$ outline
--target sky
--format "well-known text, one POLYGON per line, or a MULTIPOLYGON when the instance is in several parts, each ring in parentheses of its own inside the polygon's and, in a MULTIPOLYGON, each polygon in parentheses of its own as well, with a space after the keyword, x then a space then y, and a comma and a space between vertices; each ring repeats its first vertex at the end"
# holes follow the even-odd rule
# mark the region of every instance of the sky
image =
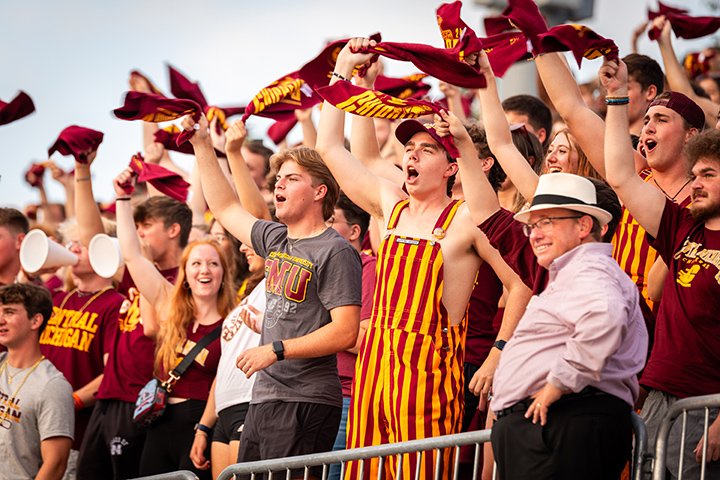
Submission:
MULTIPOLYGON (((244 105, 260 89, 285 73, 293 72, 316 55, 328 40, 381 32, 386 41, 415 42, 443 46, 433 12, 442 2, 435 0, 366 0, 358 3, 341 0, 252 0, 160 1, 126 0, 120 2, 81 0, 0 0, 0 17, 4 21, 0 34, 0 100, 9 101, 22 89, 34 99, 36 113, 0 128, 0 206, 22 207, 38 201, 38 194, 23 179, 30 162, 46 160, 48 148, 63 128, 75 124, 99 130, 106 134, 92 168, 95 197, 103 202, 113 199, 111 180, 127 165, 132 154, 142 150, 141 123, 116 120, 110 112, 121 105, 130 70, 139 69, 168 93, 167 62, 199 83, 211 105, 244 105)), ((596 0, 593 18, 581 22, 604 36, 614 39, 623 55, 629 53, 631 30, 644 19, 648 2, 641 0, 596 0)), ((481 20, 488 10, 468 0, 464 2, 462 18, 482 36, 481 20)), ((668 0, 668 4, 681 5, 695 15, 720 15, 707 6, 716 0, 668 0)), ((248 119, 250 137, 261 138, 271 122, 258 116, 248 119)), ((399 76, 417 72, 410 63, 386 62, 386 75, 399 76)), ((677 54, 699 49, 715 40, 710 38, 692 42, 676 41, 677 54)), ((46 186, 50 201, 63 201, 62 189, 46 174, 46 186)), ((600 61, 585 62, 579 78, 587 80, 596 74, 600 61)), ((640 51, 659 59, 657 46, 644 37, 640 44, 640 51)), ((192 156, 172 153, 173 159, 186 169, 191 169, 192 156)), ((72 157, 63 157, 56 153, 52 158, 66 171, 73 167, 72 157)), ((506 75, 507 86, 525 72, 518 69, 506 75)), ((291 135, 290 140, 299 140, 298 128, 291 135)))

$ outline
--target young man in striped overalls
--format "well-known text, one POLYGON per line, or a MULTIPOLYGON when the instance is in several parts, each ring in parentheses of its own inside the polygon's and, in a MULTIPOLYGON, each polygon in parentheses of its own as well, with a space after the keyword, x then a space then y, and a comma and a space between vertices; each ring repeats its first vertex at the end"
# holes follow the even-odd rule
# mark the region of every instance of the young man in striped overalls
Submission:
MULTIPOLYGON (((382 240, 378 254, 373 310, 367 333, 359 353, 348 422, 348 448, 411 440, 460 432, 463 411, 463 364, 467 305, 480 264, 487 260, 510 291, 511 299, 525 288, 473 223, 463 202, 452 200, 449 195, 458 167, 441 143, 433 126, 410 120, 400 123, 395 136, 405 147, 402 164, 402 177, 393 181, 367 167, 345 149, 343 143, 344 113, 326 102, 322 111, 317 148, 343 190, 355 203, 376 218, 382 240)), ((339 78, 351 78, 354 66, 368 63, 372 55, 352 52, 370 44, 370 39, 355 38, 339 54, 332 83, 339 78)), ((416 454, 411 454, 403 462, 403 478, 415 478, 416 454)), ((433 470, 433 455, 424 455, 420 464, 420 478, 429 478, 433 470)), ((396 459, 387 458, 384 478, 394 478, 397 472, 396 459)), ((346 478, 359 478, 360 462, 352 462, 347 469, 346 478)), ((375 461, 365 464, 364 477, 375 475, 379 464, 375 461)), ((449 453, 442 458, 444 475, 451 472, 449 453)), ((368 160, 377 163, 383 162, 377 157, 368 160)))

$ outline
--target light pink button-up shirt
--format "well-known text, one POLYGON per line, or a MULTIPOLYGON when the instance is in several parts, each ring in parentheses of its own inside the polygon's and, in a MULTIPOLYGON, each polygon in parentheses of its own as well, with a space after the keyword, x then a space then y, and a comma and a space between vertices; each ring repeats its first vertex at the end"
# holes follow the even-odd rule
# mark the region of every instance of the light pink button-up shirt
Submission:
POLYGON ((577 392, 588 386, 593 386, 604 392, 616 396, 633 406, 639 390, 637 375, 645 364, 648 345, 648 335, 638 303, 638 289, 611 256, 612 246, 606 243, 587 243, 573 249, 554 260, 549 269, 549 282, 545 290, 532 298, 511 339, 503 350, 494 381, 491 407, 495 412, 507 408, 539 391, 548 382, 559 387, 577 392))

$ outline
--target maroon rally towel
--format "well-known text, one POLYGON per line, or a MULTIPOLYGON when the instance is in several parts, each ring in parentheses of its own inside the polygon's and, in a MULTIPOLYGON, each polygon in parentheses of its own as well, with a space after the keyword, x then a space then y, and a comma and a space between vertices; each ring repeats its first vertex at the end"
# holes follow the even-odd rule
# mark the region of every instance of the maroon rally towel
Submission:
MULTIPOLYGON (((687 15, 687 10, 671 7, 658 2, 659 7, 658 11, 654 11, 648 10, 648 17, 651 21, 658 16, 665 15, 667 19, 670 23, 673 31, 678 38, 691 39, 699 38, 710 35, 720 29, 720 17, 701 16, 695 17, 687 15)), ((653 27, 648 31, 648 35, 651 40, 655 40, 659 37, 661 32, 659 28, 653 27)))
POLYGON ((478 37, 460 17, 460 11, 462 4, 459 0, 453 3, 444 4, 436 10, 437 20, 447 49, 455 49, 462 61, 467 55, 483 49, 487 54, 495 75, 501 78, 513 64, 519 60, 531 58, 531 54, 525 36, 520 32, 507 32, 514 28, 507 17, 494 17, 486 19, 486 33, 490 36, 486 38, 478 37), (465 40, 465 44, 462 50, 457 51, 458 42, 465 40))
POLYGON ((701 75, 707 74, 711 69, 710 60, 715 57, 714 53, 706 55, 702 52, 690 52, 684 57, 682 64, 689 78, 694 79, 701 75))
POLYGON ((427 95, 431 88, 429 84, 424 83, 423 79, 429 75, 421 73, 417 73, 403 77, 390 77, 382 75, 378 75, 375 81, 375 89, 390 96, 402 99, 411 98, 416 99, 420 99, 427 95))
POLYGON ((217 128, 219 134, 221 128, 226 131, 228 127, 227 118, 234 115, 245 113, 245 107, 221 107, 209 105, 202 91, 198 82, 193 82, 190 80, 178 70, 170 65, 168 65, 171 87, 171 93, 176 97, 180 99, 187 99, 196 102, 202 109, 209 121, 216 117, 218 118, 217 128))
POLYGON ((53 144, 48 150, 48 157, 57 151, 63 155, 72 155, 78 163, 87 163, 87 154, 96 150, 103 140, 104 135, 102 132, 79 126, 73 125, 64 129, 53 144))
POLYGON ((473 30, 461 19, 460 14, 462 6, 462 2, 458 0, 454 2, 443 4, 436 9, 436 17, 445 45, 445 49, 454 49, 463 37, 469 37, 468 43, 465 46, 465 50, 460 52, 460 60, 464 59, 464 51, 471 52, 476 52, 484 47, 473 30))
POLYGON ((470 38, 467 36, 462 38, 452 50, 442 49, 423 44, 407 43, 382 42, 373 47, 368 47, 366 51, 378 54, 391 59, 411 62, 421 71, 450 84, 466 88, 484 88, 486 84, 484 75, 480 74, 476 69, 459 59, 459 52, 468 51, 467 46, 471 43, 470 38))
POLYGON ((194 150, 191 144, 187 142, 178 145, 177 140, 182 132, 176 125, 171 125, 157 130, 154 134, 155 141, 163 145, 166 150, 187 154, 194 155, 194 150))
POLYGON ((593 59, 603 56, 609 60, 618 60, 618 48, 613 40, 602 37, 587 27, 582 25, 568 24, 553 27, 538 37, 539 44, 536 47, 536 53, 543 53, 568 51, 572 52, 579 66, 580 66, 582 58, 593 59))
POLYGON ((262 89, 255 95, 245 109, 242 121, 244 122, 252 115, 262 116, 280 121, 295 118, 294 110, 311 108, 320 103, 322 99, 317 94, 300 76, 299 70, 278 79, 262 89))
MULTIPOLYGON (((297 73, 308 85, 314 89, 326 86, 328 83, 335 66, 338 55, 350 39, 342 39, 331 42, 314 58, 305 64, 297 73)), ((381 33, 376 33, 368 37, 378 43, 381 39, 381 33)), ((353 74, 358 73, 354 71, 353 74)))
POLYGON ((138 78, 144 80, 148 84, 150 88, 152 93, 159 95, 164 95, 156 85, 145 75, 138 70, 132 70, 130 73, 130 79, 131 87, 133 82, 138 78))
POLYGON ((27 183, 32 187, 37 187, 42 183, 43 177, 46 167, 44 162, 42 163, 32 163, 26 172, 24 177, 27 183))
MULTIPOLYGON (((325 100, 337 108, 346 112, 361 116, 377 118, 397 119, 414 118, 439 113, 442 107, 435 103, 422 100, 395 98, 381 92, 367 89, 354 85, 346 81, 339 81, 332 85, 319 88, 318 92, 325 100)), ((450 136, 440 138, 442 144, 453 158, 457 158, 459 153, 450 136)))
POLYGON ((287 136, 292 129, 296 126, 297 122, 297 118, 290 118, 288 119, 274 122, 268 129, 267 132, 268 137, 278 146, 287 136))
MULTIPOLYGON (((141 153, 136 153, 131 159, 129 166, 135 174, 138 183, 144 182, 148 182, 160 192, 172 198, 182 202, 186 201, 188 194, 189 184, 178 174, 156 164, 146 163, 141 153)), ((128 194, 132 193, 133 188, 128 183, 122 186, 128 194)))
POLYGON ((532 45, 533 49, 538 49, 539 36, 548 30, 547 24, 544 19, 537 6, 533 0, 508 0, 508 5, 501 15, 490 21, 485 23, 487 35, 500 33, 505 30, 508 23, 523 32, 532 45), (503 20, 507 18, 507 23, 503 20))
POLYGON ((171 65, 168 65, 170 81, 170 89, 172 94, 179 99, 188 99, 193 101, 199 105, 204 109, 208 107, 208 103, 200 88, 199 83, 190 81, 188 78, 171 65))
POLYGON ((485 51, 487 55, 495 76, 502 78, 509 68, 515 63, 521 60, 527 60, 532 58, 531 48, 525 35, 520 32, 504 32, 482 39, 485 51))
POLYGON ((0 125, 8 124, 24 117, 35 111, 35 107, 31 98, 30 98, 25 92, 21 91, 9 102, 0 101, 0 125))
MULTIPOLYGON (((200 118, 201 108, 195 101, 186 99, 173 99, 154 94, 131 91, 126 93, 124 105, 112 111, 117 118, 124 120, 142 120, 147 122, 156 123, 178 119, 186 115, 191 115, 197 122, 200 118)), ((183 131, 178 136, 176 140, 178 147, 192 137, 195 131, 183 131)))

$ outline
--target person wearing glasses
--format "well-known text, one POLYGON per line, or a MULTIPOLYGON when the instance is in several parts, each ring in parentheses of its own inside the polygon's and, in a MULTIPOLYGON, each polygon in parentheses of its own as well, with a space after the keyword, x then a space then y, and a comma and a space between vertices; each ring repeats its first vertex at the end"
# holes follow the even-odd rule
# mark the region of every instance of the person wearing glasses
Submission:
POLYGON ((632 432, 631 411, 639 392, 638 375, 644 365, 648 343, 648 335, 639 305, 639 291, 611 256, 613 246, 601 241, 613 216, 609 210, 619 210, 616 197, 614 208, 599 204, 595 184, 588 179, 574 174, 560 173, 541 175, 530 207, 514 215, 500 207, 490 183, 477 166, 477 153, 467 131, 454 115, 442 112, 448 128, 440 134, 451 133, 460 153, 458 161, 465 183, 467 204, 474 220, 507 262, 528 285, 533 285, 535 294, 502 353, 494 380, 491 407, 498 419, 494 425, 491 439, 500 479, 541 478, 618 478, 631 452, 632 432))

